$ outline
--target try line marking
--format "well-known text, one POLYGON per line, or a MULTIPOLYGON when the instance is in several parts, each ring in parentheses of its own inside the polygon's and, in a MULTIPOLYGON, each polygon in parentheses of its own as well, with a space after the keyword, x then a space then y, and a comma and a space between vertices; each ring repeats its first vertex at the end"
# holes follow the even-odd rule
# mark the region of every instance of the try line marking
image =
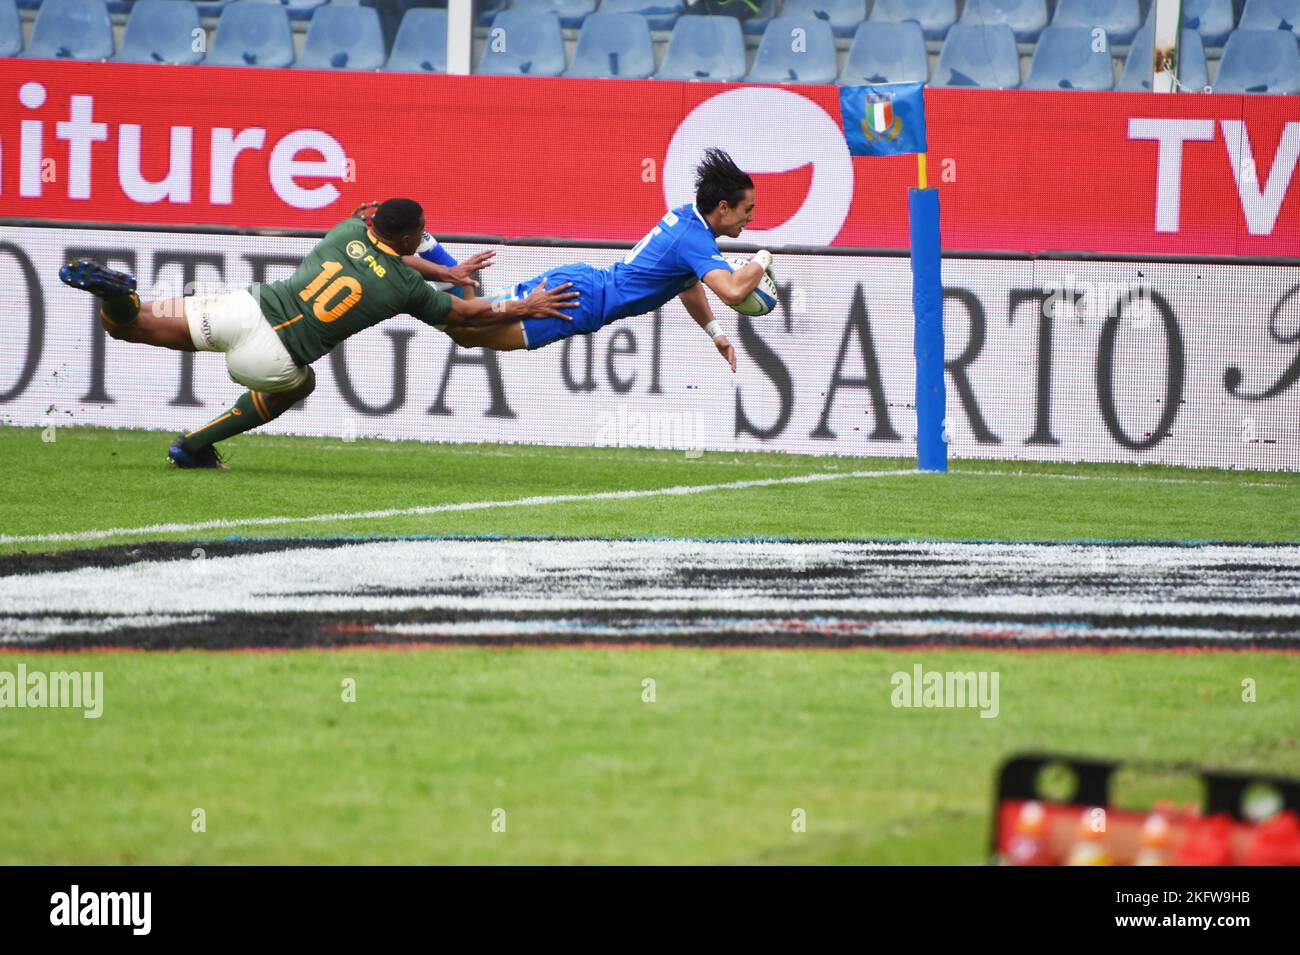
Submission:
POLYGON ((538 496, 507 500, 466 502, 414 507, 320 514, 297 517, 284 516, 240 519, 222 519, 191 523, 170 523, 133 527, 31 535, 0 535, 0 544, 91 541, 117 537, 178 533, 191 533, 199 531, 307 523, 324 523, 518 507, 534 507, 577 502, 632 499, 662 496, 680 496, 723 491, 851 479, 918 475, 920 471, 913 469, 893 469, 876 471, 820 472, 798 476, 748 480, 700 485, 687 485, 653 489, 598 492, 564 495, 538 496))

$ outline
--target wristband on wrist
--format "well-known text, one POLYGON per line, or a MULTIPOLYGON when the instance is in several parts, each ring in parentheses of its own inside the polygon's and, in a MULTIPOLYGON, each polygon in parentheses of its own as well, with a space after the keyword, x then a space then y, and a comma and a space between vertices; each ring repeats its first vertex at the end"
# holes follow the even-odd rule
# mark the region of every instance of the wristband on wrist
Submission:
POLYGON ((717 320, 710 320, 704 328, 705 332, 710 335, 711 338, 716 338, 722 334, 719 324, 717 320))
POLYGON ((761 250, 754 255, 752 261, 758 262, 765 272, 771 267, 772 261, 772 255, 766 250, 761 250))

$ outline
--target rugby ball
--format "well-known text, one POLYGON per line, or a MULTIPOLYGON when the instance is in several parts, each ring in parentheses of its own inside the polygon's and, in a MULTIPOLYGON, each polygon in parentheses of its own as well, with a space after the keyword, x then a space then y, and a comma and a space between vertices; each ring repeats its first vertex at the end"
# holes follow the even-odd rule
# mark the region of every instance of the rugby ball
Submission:
POLYGON ((760 316, 768 314, 776 306, 778 298, 777 288, 771 274, 765 271, 758 285, 748 297, 738 304, 731 306, 738 313, 749 316, 760 316))

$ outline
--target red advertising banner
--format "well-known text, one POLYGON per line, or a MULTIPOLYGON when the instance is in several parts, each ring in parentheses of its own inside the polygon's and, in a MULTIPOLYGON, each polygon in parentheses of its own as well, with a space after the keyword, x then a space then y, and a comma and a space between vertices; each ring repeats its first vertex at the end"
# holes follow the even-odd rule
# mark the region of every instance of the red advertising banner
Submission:
MULTIPOLYGON (((757 216, 742 240, 754 244, 901 248, 907 245, 906 189, 916 183, 913 157, 850 158, 840 129, 837 88, 529 78, 473 77, 76 63, 13 59, 0 63, 0 217, 89 222, 293 229, 326 229, 363 201, 404 194, 424 202, 434 233, 564 237, 578 240, 635 241, 670 207, 692 198, 691 169, 706 144, 725 147, 757 181, 757 216)), ((950 250, 1300 256, 1300 97, 953 90, 926 91, 930 180, 941 189, 944 246, 950 250)))

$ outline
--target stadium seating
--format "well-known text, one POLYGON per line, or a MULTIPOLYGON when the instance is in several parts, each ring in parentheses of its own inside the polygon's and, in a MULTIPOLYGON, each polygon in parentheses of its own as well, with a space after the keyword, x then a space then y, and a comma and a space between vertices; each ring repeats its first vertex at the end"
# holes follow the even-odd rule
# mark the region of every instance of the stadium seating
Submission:
POLYGON ((519 11, 553 13, 558 16, 562 27, 569 29, 578 29, 588 15, 594 12, 597 0, 511 0, 509 9, 519 11))
POLYGON ((1090 30, 1100 28, 1104 30, 1110 44, 1126 45, 1131 43, 1141 23, 1141 16, 1137 0, 1059 0, 1052 22, 1052 26, 1086 28, 1090 30))
MULTIPOLYGON (((1150 26, 1144 26, 1135 36, 1130 48, 1118 89, 1125 91, 1151 91, 1153 66, 1153 32, 1150 26)), ((1185 28, 1182 32, 1180 44, 1179 84, 1192 91, 1202 91, 1208 84, 1208 69, 1201 36, 1196 30, 1185 28)))
POLYGON ((209 65, 276 67, 288 67, 294 62, 294 49, 290 22, 284 7, 255 0, 235 0, 226 6, 220 17, 211 49, 206 61, 209 65))
POLYGON ((865 19, 866 7, 866 0, 785 0, 781 11, 783 16, 792 17, 810 17, 827 21, 835 35, 841 37, 852 37, 859 26, 865 19))
POLYGON ((1114 66, 1108 44, 1099 35, 1100 44, 1094 43, 1092 29, 1084 26, 1075 27, 1051 26, 1044 29, 1036 44, 1024 88, 1041 90, 1068 89, 1103 91, 1114 87, 1114 66))
POLYGON ((838 79, 840 85, 854 85, 895 82, 924 82, 928 80, 929 65, 923 32, 918 24, 910 21, 901 23, 866 21, 860 25, 855 35, 844 67, 838 79))
POLYGON ((747 16, 740 20, 742 30, 745 34, 759 36, 764 34, 768 25, 776 15, 777 0, 750 0, 758 5, 759 9, 753 12, 742 0, 714 0, 714 5, 718 8, 716 12, 722 15, 739 15, 743 12, 747 16))
MULTIPOLYGON (((505 49, 496 49, 490 35, 473 72, 496 75, 674 79, 766 83, 868 83, 930 81, 930 58, 939 51, 931 85, 996 89, 1149 90, 1154 0, 754 0, 756 12, 746 0, 475 0, 476 25, 502 28, 505 49), (1096 28, 1105 29, 1109 51, 1094 52, 1096 28), (804 29, 805 50, 791 42, 795 28, 804 29), (566 63, 565 36, 574 47, 572 63, 566 63), (1120 80, 1115 83, 1116 51, 1122 56, 1120 80)), ((421 72, 446 72, 447 0, 395 0, 387 7, 369 7, 370 0, 0 0, 0 56, 129 62, 421 72), (193 41, 209 15, 218 19, 207 56, 193 41), (295 65, 294 28, 303 52, 295 65), (120 48, 114 56, 114 22, 118 24, 120 48)), ((1215 93, 1300 94, 1300 45, 1300 10, 1300 0, 1182 0, 1181 88, 1207 90, 1213 74, 1215 93)), ((481 30, 474 49, 484 48, 481 30)))
POLYGON ((379 16, 375 8, 364 6, 327 5, 318 10, 311 19, 298 67, 315 69, 377 70, 384 66, 385 52, 379 16))
POLYGON ((966 0, 959 23, 977 26, 1007 25, 1011 28, 1018 42, 1035 42, 1042 30, 1046 27, 1048 18, 1046 0, 966 0))
POLYGON ((20 17, 14 0, 0 0, 0 57, 10 57, 17 56, 21 50, 22 42, 22 31, 20 17))
POLYGON ((194 31, 201 30, 197 7, 186 0, 139 0, 134 5, 127 22, 120 49, 114 60, 122 62, 151 63, 196 64, 203 60, 203 48, 195 50, 194 31))
MULTIPOLYGON (((1204 46, 1221 47, 1225 44, 1228 36, 1234 27, 1234 17, 1233 0, 1182 0, 1183 27, 1197 31, 1204 46)), ((1154 6, 1147 22, 1153 22, 1154 6)))
POLYGON ((790 17, 778 17, 771 20, 764 34, 755 58, 754 65, 745 81, 760 83, 833 83, 838 72, 835 41, 830 25, 824 20, 790 17))
POLYGON ((205 17, 219 17, 232 0, 196 0, 196 4, 200 16, 205 17))
POLYGON ((407 10, 401 21, 393 46, 392 52, 385 69, 392 72, 446 72, 447 48, 447 13, 445 9, 414 8, 407 10))
POLYGON ((314 14, 318 9, 327 4, 327 0, 263 0, 263 2, 280 2, 292 20, 306 20, 314 18, 314 14))
POLYGON ((38 11, 33 31, 24 56, 33 58, 54 59, 107 60, 113 55, 114 47, 112 27, 104 0, 45 0, 38 11))
POLYGON ((941 52, 934 85, 938 86, 1012 89, 1020 86, 1019 58, 1014 34, 1010 27, 1003 25, 983 27, 957 23, 949 31, 941 52))
POLYGON ((565 75, 575 77, 618 78, 648 78, 655 72, 655 59, 649 27, 645 18, 637 14, 598 14, 589 15, 583 25, 577 44, 572 64, 565 75))
POLYGON ((1275 30, 1290 31, 1300 34, 1300 0, 1247 0, 1238 27, 1244 30, 1275 30))
POLYGON ((483 55, 475 72, 488 75, 557 76, 564 72, 566 64, 564 42, 559 21, 555 14, 505 10, 494 17, 483 55))
POLYGON ((1217 78, 1213 85, 1215 93, 1256 93, 1287 94, 1300 92, 1300 56, 1295 35, 1285 30, 1252 30, 1238 29, 1230 35, 1225 47, 1217 78))
POLYGON ((491 26, 497 14, 507 9, 508 0, 478 0, 475 4, 475 14, 476 24, 480 26, 491 26))
POLYGON ((739 81, 746 72, 746 56, 744 42, 739 22, 733 17, 702 16, 681 16, 673 29, 662 67, 656 75, 662 79, 728 81, 739 81))
POLYGON ((598 11, 605 14, 624 13, 634 13, 644 16, 647 20, 651 29, 656 31, 671 30, 683 11, 683 0, 601 0, 598 11))
POLYGON ((941 40, 946 38, 950 28, 956 21, 956 0, 875 0, 871 15, 871 20, 894 22, 914 21, 920 25, 927 40, 941 40))

